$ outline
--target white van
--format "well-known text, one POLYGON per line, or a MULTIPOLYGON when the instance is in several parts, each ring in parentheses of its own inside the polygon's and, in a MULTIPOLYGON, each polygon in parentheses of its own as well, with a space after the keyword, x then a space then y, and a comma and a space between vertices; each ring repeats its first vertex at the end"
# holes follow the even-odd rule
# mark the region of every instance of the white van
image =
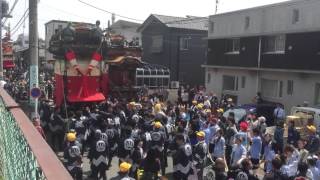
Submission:
POLYGON ((319 131, 320 127, 320 109, 316 108, 308 107, 292 107, 291 111, 291 115, 297 115, 302 114, 306 116, 311 116, 309 117, 314 119, 314 122, 317 127, 317 131, 319 131))

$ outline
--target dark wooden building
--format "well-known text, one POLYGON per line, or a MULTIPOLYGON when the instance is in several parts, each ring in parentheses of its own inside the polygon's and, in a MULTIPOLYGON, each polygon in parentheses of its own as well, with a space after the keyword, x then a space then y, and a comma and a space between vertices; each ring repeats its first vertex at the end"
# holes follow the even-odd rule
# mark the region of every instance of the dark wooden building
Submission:
POLYGON ((208 34, 207 28, 208 18, 200 17, 175 17, 160 15, 155 15, 153 14, 149 16, 138 30, 141 32, 143 52, 142 60, 153 64, 157 64, 165 66, 169 68, 171 72, 171 81, 178 81, 182 84, 195 85, 203 85, 204 81, 204 69, 200 67, 206 61, 206 56, 207 42, 206 38, 208 34))

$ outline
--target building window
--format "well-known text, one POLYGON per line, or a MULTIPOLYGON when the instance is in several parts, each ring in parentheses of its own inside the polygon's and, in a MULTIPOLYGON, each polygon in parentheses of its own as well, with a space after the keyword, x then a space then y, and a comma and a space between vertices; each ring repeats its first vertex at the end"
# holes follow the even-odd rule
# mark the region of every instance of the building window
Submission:
POLYGON ((188 50, 189 48, 189 42, 191 38, 189 37, 187 38, 180 38, 180 50, 188 50))
POLYGON ((58 31, 62 31, 63 27, 62 25, 58 25, 58 31))
POLYGON ((207 73, 207 83, 210 83, 211 79, 211 73, 207 73))
POLYGON ((215 23, 210 21, 209 23, 210 27, 209 25, 209 31, 210 33, 214 33, 215 23))
POLYGON ((293 80, 288 80, 287 83, 287 94, 289 95, 293 95, 293 80))
POLYGON ((153 53, 158 53, 162 52, 163 44, 163 36, 161 35, 155 35, 157 36, 152 36, 152 43, 151 48, 153 53))
POLYGON ((320 105, 320 83, 316 83, 315 88, 315 102, 314 100, 315 105, 320 105))
POLYGON ((275 36, 269 36, 265 38, 264 45, 264 53, 284 53, 285 51, 285 35, 279 35, 275 36))
POLYGON ((245 88, 246 81, 246 77, 244 76, 242 76, 241 79, 241 88, 245 88))
POLYGON ((234 38, 236 39, 228 39, 227 41, 226 48, 226 52, 229 53, 239 53, 240 47, 240 39, 238 38, 234 38))
POLYGON ((272 98, 279 98, 283 97, 283 81, 268 79, 261 78, 261 90, 262 96, 272 98))
POLYGON ((293 12, 292 20, 292 24, 296 24, 299 20, 300 17, 299 16, 300 14, 298 9, 294 9, 293 12))
POLYGON ((224 75, 223 78, 223 84, 222 86, 223 90, 236 91, 238 90, 238 78, 236 76, 232 76, 224 75))
POLYGON ((283 81, 279 81, 279 97, 283 97, 283 81))
POLYGON ((245 18, 245 30, 247 30, 249 28, 250 24, 250 18, 251 17, 247 16, 245 18))

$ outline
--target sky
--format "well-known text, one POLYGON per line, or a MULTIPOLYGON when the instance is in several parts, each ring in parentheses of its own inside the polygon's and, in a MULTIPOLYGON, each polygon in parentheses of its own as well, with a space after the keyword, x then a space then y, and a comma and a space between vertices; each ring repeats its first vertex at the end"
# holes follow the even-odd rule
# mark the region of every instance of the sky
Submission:
MULTIPOLYGON (((151 14, 156 14, 185 17, 186 15, 197 16, 207 16, 215 14, 215 4, 216 0, 136 0, 81 0, 110 12, 138 20, 134 22, 144 23, 142 22, 151 14)), ((44 39, 45 35, 45 23, 51 20, 61 20, 72 21, 89 22, 93 23, 97 20, 101 20, 101 26, 106 28, 108 22, 111 18, 111 14, 95 9, 84 4, 77 0, 39 0, 38 9, 38 24, 39 36, 44 39)), ((218 13, 226 12, 253 7, 258 6, 280 2, 286 1, 288 0, 219 0, 218 13)), ((21 26, 17 24, 25 12, 28 7, 28 0, 19 0, 13 11, 12 16, 7 22, 11 25, 14 41, 20 33, 28 34, 28 20, 27 17, 25 23, 21 23, 21 26)), ((10 8, 12 6, 15 0, 8 0, 10 8)), ((122 19, 132 21, 132 20, 127 19, 116 16, 116 20, 122 19)))

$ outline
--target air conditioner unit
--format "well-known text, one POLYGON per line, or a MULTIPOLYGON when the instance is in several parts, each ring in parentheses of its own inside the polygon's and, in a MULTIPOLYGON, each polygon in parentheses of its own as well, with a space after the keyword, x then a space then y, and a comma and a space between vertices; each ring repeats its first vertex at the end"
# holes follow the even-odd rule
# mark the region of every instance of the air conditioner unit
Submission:
POLYGON ((172 88, 170 89, 178 89, 179 87, 179 81, 171 81, 170 87, 172 88))

